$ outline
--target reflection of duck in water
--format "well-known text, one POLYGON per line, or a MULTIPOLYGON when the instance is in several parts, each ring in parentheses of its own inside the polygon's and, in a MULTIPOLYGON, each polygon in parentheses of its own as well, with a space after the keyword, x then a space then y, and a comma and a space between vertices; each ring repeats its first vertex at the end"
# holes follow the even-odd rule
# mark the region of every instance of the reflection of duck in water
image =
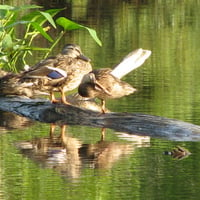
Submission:
POLYGON ((46 168, 50 168, 55 170, 59 172, 64 176, 72 178, 77 178, 80 176, 81 162, 79 155, 79 149, 82 145, 81 141, 76 138, 67 135, 66 131, 66 127, 65 125, 61 126, 61 130, 59 135, 56 134, 57 130, 55 125, 51 125, 50 130, 50 135, 49 137, 37 138, 30 141, 23 141, 16 144, 17 147, 21 150, 22 154, 23 154, 29 157, 29 158, 33 160, 41 166, 46 168))
POLYGON ((50 93, 50 98, 52 102, 57 102, 54 95, 54 92, 61 92, 61 99, 62 103, 68 104, 65 97, 65 92, 75 89, 79 85, 84 74, 86 74, 92 70, 92 68, 88 58, 83 55, 79 46, 74 44, 67 44, 63 49, 61 53, 54 57, 50 57, 40 62, 26 71, 21 73, 17 75, 10 74, 4 77, 0 81, 0 91, 1 95, 22 95, 30 97, 34 96, 34 95, 50 93))
MULTIPOLYGON (((84 163, 89 163, 92 168, 108 169, 112 168, 115 163, 121 159, 131 154, 136 149, 140 147, 145 147, 149 146, 149 137, 147 138, 146 136, 146 140, 142 140, 145 138, 142 136, 136 136, 132 137, 133 140, 131 142, 127 143, 116 141, 109 141, 105 140, 105 133, 106 129, 104 128, 102 129, 101 130, 101 140, 94 144, 82 144, 81 148, 79 149, 80 155, 84 163)), ((131 134, 130 137, 131 138, 131 134)))
POLYGON ((65 125, 61 127, 61 135, 55 135, 55 127, 56 126, 52 125, 50 131, 50 135, 49 137, 33 139, 32 141, 22 141, 16 144, 23 154, 27 156, 31 159, 38 163, 42 166, 47 168, 51 168, 59 172, 64 176, 72 178, 76 178, 80 177, 82 167, 103 168, 110 168, 118 161, 122 158, 132 153, 134 149, 138 147, 135 143, 120 142, 106 141, 102 139, 95 143, 86 144, 74 137, 70 136, 66 132, 66 127, 65 125))
POLYGON ((113 70, 108 68, 94 70, 84 76, 78 88, 78 91, 81 96, 86 97, 94 98, 98 98, 101 100, 102 104, 102 112, 105 113, 105 101, 106 99, 110 99, 119 98, 130 94, 136 91, 136 89, 134 88, 129 84, 125 82, 120 80, 120 79, 134 69, 139 66, 150 56, 151 52, 151 51, 140 49, 138 49, 130 54, 116 67, 113 70))

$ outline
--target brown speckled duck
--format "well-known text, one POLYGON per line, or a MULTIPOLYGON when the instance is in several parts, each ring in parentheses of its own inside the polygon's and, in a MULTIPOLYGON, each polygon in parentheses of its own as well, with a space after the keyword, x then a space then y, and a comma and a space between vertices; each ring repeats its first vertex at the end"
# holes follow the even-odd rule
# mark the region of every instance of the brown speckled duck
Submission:
POLYGON ((92 67, 88 58, 83 55, 79 46, 74 44, 66 44, 61 53, 54 57, 50 57, 40 62, 26 71, 16 75, 10 74, 0 79, 0 95, 17 95, 31 97, 42 94, 50 94, 50 98, 52 102, 57 102, 53 92, 61 92, 61 102, 67 104, 68 104, 65 97, 65 92, 72 90, 78 87, 80 83, 83 76, 91 71, 92 67))
POLYGON ((136 89, 134 88, 129 84, 121 80, 120 79, 134 69, 138 67, 143 64, 146 59, 150 56, 151 52, 151 51, 147 50, 139 49, 132 52, 126 56, 120 64, 116 66, 113 70, 109 68, 99 69, 94 70, 84 76, 81 83, 78 88, 78 91, 81 96, 86 97, 94 98, 98 98, 101 100, 102 104, 102 113, 105 113, 105 101, 106 99, 110 99, 119 98, 130 94, 136 91, 136 89))
POLYGON ((185 148, 180 146, 178 146, 174 148, 173 147, 172 151, 165 151, 164 154, 166 155, 170 155, 173 156, 171 157, 175 159, 179 159, 179 160, 187 157, 192 154, 191 153, 191 152, 185 148))

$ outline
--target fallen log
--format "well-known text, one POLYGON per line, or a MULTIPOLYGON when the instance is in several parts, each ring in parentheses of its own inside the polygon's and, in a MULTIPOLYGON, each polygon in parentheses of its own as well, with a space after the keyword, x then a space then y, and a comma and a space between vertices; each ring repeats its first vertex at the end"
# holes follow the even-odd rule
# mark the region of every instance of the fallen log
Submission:
POLYGON ((94 111, 70 105, 56 104, 51 104, 48 100, 42 99, 26 99, 18 97, 12 98, 5 97, 0 99, 0 109, 4 111, 8 111, 30 118, 30 119, 46 123, 54 123, 60 125, 78 125, 109 128, 114 130, 118 132, 126 132, 130 134, 142 135, 178 141, 200 141, 200 126, 194 125, 193 124, 180 121, 157 116, 135 113, 117 113, 111 112, 104 114, 94 111))

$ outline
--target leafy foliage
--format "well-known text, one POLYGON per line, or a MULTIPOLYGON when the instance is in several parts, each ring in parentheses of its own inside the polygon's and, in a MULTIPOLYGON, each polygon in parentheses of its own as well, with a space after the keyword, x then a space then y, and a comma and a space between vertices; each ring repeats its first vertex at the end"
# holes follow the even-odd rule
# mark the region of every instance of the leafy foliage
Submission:
POLYGON ((101 46, 102 44, 97 35, 95 30, 82 25, 76 23, 64 17, 61 17, 57 19, 56 22, 56 23, 64 28, 64 30, 71 30, 82 29, 86 29, 94 40, 101 46))
POLYGON ((32 53, 33 50, 45 51, 46 53, 45 58, 62 37, 66 31, 71 30, 80 29, 84 29, 88 30, 93 39, 101 46, 101 42, 96 34, 96 31, 88 27, 81 25, 70 20, 64 17, 60 17, 54 21, 53 17, 63 9, 52 9, 44 11, 40 11, 41 6, 31 5, 26 5, 18 7, 11 6, 7 5, 0 5, 0 67, 8 70, 17 71, 17 64, 20 62, 26 64, 27 55, 32 53), (41 35, 47 40, 51 43, 50 48, 45 48, 37 47, 33 46, 33 42, 34 38, 39 35, 41 35), (62 26, 63 30, 59 32, 58 36, 56 38, 52 38, 48 33, 48 30, 51 28, 57 29, 57 25, 62 26), (17 27, 18 29, 20 25, 20 35, 17 31, 17 27))

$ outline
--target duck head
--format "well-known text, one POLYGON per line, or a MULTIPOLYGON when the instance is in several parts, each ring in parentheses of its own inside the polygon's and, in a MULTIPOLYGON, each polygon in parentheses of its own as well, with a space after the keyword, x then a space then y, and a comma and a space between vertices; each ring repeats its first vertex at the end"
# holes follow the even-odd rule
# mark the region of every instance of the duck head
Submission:
POLYGON ((90 72, 90 73, 84 75, 81 82, 82 83, 86 84, 85 83, 95 84, 96 83, 96 79, 94 73, 90 72))
POLYGON ((81 59, 85 61, 89 62, 90 60, 88 57, 84 56, 81 50, 80 46, 79 46, 75 44, 66 44, 63 49, 62 52, 63 55, 67 55, 73 58, 76 58, 81 59))
MULTIPOLYGON (((89 73, 83 76, 81 83, 81 85, 88 85, 92 86, 92 87, 95 91, 99 91, 104 93, 110 96, 111 94, 106 88, 106 87, 102 85, 102 84, 98 82, 96 78, 94 73, 92 72, 89 73)), ((81 93, 80 94, 81 96, 81 93)))

